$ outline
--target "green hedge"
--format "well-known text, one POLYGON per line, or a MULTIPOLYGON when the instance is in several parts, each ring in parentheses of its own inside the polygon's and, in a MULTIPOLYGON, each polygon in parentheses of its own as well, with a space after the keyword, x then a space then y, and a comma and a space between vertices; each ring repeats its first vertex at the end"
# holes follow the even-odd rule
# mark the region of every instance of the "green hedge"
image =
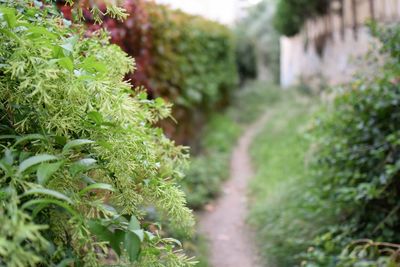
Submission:
POLYGON ((166 97, 176 105, 174 114, 180 125, 175 129, 177 137, 184 143, 193 143, 189 139, 196 137, 203 119, 207 112, 227 102, 236 85, 238 80, 235 62, 235 52, 233 36, 228 28, 215 22, 210 21, 178 11, 172 10, 165 6, 148 3, 147 7, 149 14, 153 47, 151 53, 153 58, 152 73, 150 77, 151 84, 156 96, 166 97))
MULTIPOLYGON (((179 124, 172 121, 164 121, 162 124, 168 135, 173 137, 178 143, 193 144, 197 141, 199 131, 209 111, 224 105, 229 101, 230 95, 237 85, 238 79, 235 57, 235 48, 233 36, 229 28, 225 26, 198 16, 190 15, 150 1, 136 0, 125 1, 125 7, 129 13, 128 18, 122 22, 107 16, 102 17, 103 21, 102 26, 110 32, 112 42, 117 44, 131 56, 135 58, 137 70, 128 77, 135 86, 145 86, 152 98, 161 97, 174 104, 173 115, 179 124)), ((88 30, 92 32, 100 29, 88 12, 86 16, 88 30)), ((65 17, 72 18, 71 9, 64 11, 65 17)))
POLYGON ((373 31, 382 43, 380 59, 371 58, 374 63, 370 65, 371 74, 361 75, 337 93, 332 106, 322 113, 315 132, 318 146, 314 167, 315 177, 313 185, 320 209, 329 208, 334 215, 335 222, 327 227, 327 231, 316 239, 315 246, 307 255, 309 266, 385 266, 399 266, 398 257, 389 253, 393 246, 371 242, 364 239, 400 243, 400 220, 398 200, 400 196, 399 186, 400 168, 399 162, 400 148, 400 86, 399 82, 400 72, 400 26, 378 28, 374 26, 373 31), (364 241, 353 244, 349 243, 360 238, 364 241), (377 65, 379 61, 384 62, 383 66, 377 65), (343 252, 342 248, 350 244, 343 252), (387 250, 381 254, 378 252, 387 250))
POLYGON ((153 71, 155 76, 150 77, 160 96, 171 96, 174 102, 187 107, 201 105, 206 107, 214 104, 232 90, 237 81, 235 65, 233 36, 228 28, 215 22, 209 21, 201 17, 192 16, 180 11, 172 10, 165 6, 148 3, 147 7, 149 12, 153 46, 152 55, 154 59, 153 71))
POLYGON ((123 81, 125 74, 134 69, 133 61, 115 45, 110 45, 106 34, 100 33, 86 39, 78 27, 68 27, 69 23, 55 15, 56 11, 38 1, 8 1, 0 6, 0 154, 0 265, 14 267, 37 266, 102 266, 106 264, 115 264, 126 266, 192 266, 193 262, 180 252, 178 241, 161 237, 158 230, 158 223, 145 218, 149 205, 169 219, 171 225, 189 232, 194 223, 191 211, 186 206, 185 196, 178 186, 187 157, 186 148, 176 146, 164 136, 162 130, 153 126, 158 120, 169 116, 170 107, 162 99, 148 100, 142 90, 132 91, 131 85, 123 81))

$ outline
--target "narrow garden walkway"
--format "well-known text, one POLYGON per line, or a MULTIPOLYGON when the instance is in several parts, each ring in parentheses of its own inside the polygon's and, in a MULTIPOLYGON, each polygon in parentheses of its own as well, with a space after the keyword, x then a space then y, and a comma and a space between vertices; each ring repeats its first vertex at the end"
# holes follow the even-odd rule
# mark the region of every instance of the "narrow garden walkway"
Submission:
POLYGON ((254 137, 260 132, 267 121, 269 116, 265 114, 259 120, 249 127, 240 139, 236 147, 233 152, 231 163, 231 178, 223 187, 224 190, 222 196, 213 204, 209 205, 205 212, 200 217, 199 225, 201 233, 205 235, 209 242, 209 246, 210 262, 213 267, 258 267, 260 266, 256 247, 253 234, 248 227, 246 223, 247 211, 247 191, 248 183, 253 174, 251 159, 248 151, 254 137))

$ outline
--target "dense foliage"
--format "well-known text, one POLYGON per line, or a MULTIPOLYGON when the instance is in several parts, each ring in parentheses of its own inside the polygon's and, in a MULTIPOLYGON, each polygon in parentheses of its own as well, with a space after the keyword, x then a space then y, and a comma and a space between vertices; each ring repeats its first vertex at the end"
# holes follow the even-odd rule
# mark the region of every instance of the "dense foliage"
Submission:
MULTIPOLYGON (((400 41, 400 27, 394 26, 387 29, 374 28, 373 32, 377 35, 382 43, 384 66, 375 68, 372 74, 362 75, 338 93, 331 108, 327 110, 317 125, 317 159, 314 167, 316 175, 313 184, 315 188, 319 188, 317 195, 321 203, 325 203, 331 207, 335 221, 334 227, 329 227, 329 232, 317 238, 317 248, 308 254, 312 258, 311 262, 326 266, 336 266, 340 260, 342 266, 375 266, 379 266, 373 260, 377 253, 369 247, 374 247, 373 242, 368 242, 366 247, 348 258, 347 255, 338 256, 343 247, 348 244, 349 240, 366 238, 373 240, 400 243, 399 229, 400 223, 398 198, 400 194, 399 189, 399 134, 400 112, 399 108, 400 94, 399 80, 400 74, 400 51, 398 45, 400 41)), ((390 258, 380 260, 387 262, 390 258)), ((380 250, 386 246, 379 246, 380 250)))
MULTIPOLYGON (((102 26, 110 32, 112 42, 122 47, 128 54, 136 59, 138 69, 128 77, 135 86, 145 86, 152 97, 162 97, 170 102, 174 103, 173 116, 179 123, 178 125, 171 120, 162 123, 167 133, 180 143, 193 144, 208 111, 226 102, 237 83, 237 77, 235 61, 235 52, 233 36, 227 27, 200 17, 187 14, 153 2, 140 0, 126 0, 125 8, 129 14, 128 18, 121 22, 109 16, 101 17, 104 21, 102 26)), ((94 31, 99 29, 89 12, 86 12, 88 31, 94 31)), ((71 17, 70 11, 66 10, 66 17, 71 17)))
POLYGON ((241 84, 242 84, 248 80, 255 79, 257 78, 257 65, 256 50, 256 46, 255 41, 248 37, 244 28, 245 27, 241 27, 236 30, 236 58, 239 76, 241 84))
POLYGON ((267 81, 279 81, 280 51, 279 36, 272 23, 276 6, 275 0, 263 0, 258 4, 249 8, 246 16, 241 19, 236 25, 237 61, 239 73, 242 80, 256 78, 267 81))
POLYGON ((301 94, 296 90, 284 91, 271 86, 259 85, 267 92, 265 98, 274 99, 273 103, 268 106, 269 118, 265 128, 255 140, 251 148, 251 153, 256 171, 255 176, 250 185, 251 195, 254 201, 251 205, 249 220, 257 232, 257 239, 261 254, 267 266, 285 266, 290 267, 297 266, 299 261, 295 256, 306 250, 314 237, 317 233, 318 227, 316 227, 321 220, 316 216, 314 211, 301 206, 304 198, 305 187, 309 174, 306 167, 307 151, 311 141, 304 134, 307 129, 307 125, 318 105, 317 99, 301 94))
POLYGON ((241 131, 239 126, 229 115, 218 115, 214 114, 208 122, 204 133, 202 134, 203 138, 201 146, 201 153, 191 159, 190 167, 186 174, 186 178, 182 183, 183 188, 187 195, 188 203, 191 208, 197 209, 201 208, 211 200, 218 196, 221 190, 222 183, 229 177, 229 163, 232 150, 241 131))
POLYGON ((399 265, 398 253, 400 248, 399 223, 398 186, 399 126, 400 118, 399 107, 400 93, 399 88, 400 66, 399 48, 400 28, 396 26, 383 29, 374 27, 373 31, 381 41, 381 54, 368 59, 368 68, 363 70, 363 74, 354 77, 354 81, 337 89, 317 115, 318 119, 312 123, 307 135, 298 131, 311 121, 308 106, 304 106, 305 96, 297 96, 298 105, 288 96, 284 98, 284 103, 275 108, 277 116, 271 121, 273 130, 269 128, 259 140, 264 146, 257 145, 254 149, 259 168, 253 189, 257 202, 254 207, 251 218, 258 228, 259 236, 266 258, 273 264, 280 266, 339 266, 344 267, 363 266, 374 267, 399 265), (308 153, 304 144, 311 143, 311 149, 308 153), (303 160, 310 164, 311 168, 305 168, 303 160), (286 114, 292 114, 290 118, 286 114))
POLYGON ((163 238, 158 234, 157 223, 145 219, 147 207, 154 207, 176 227, 189 231, 193 224, 192 212, 185 207, 185 197, 176 184, 181 178, 187 155, 184 148, 176 146, 164 136, 162 130, 153 126, 159 119, 169 116, 169 107, 162 99, 148 100, 142 90, 131 91, 131 85, 123 81, 124 75, 134 69, 134 61, 114 45, 110 45, 107 36, 100 32, 87 39, 77 28, 68 28, 68 22, 56 16, 52 9, 39 3, 6 1, 0 5, 0 148, 2 156, 0 164, 0 265, 13 266, 63 266, 72 264, 76 266, 99 266, 108 263, 137 266, 189 266, 194 264, 179 251, 179 242, 173 239, 163 238))
POLYGON ((274 20, 274 25, 277 31, 282 34, 288 36, 293 36, 300 32, 303 25, 308 18, 318 15, 323 15, 329 10, 330 0, 279 0, 274 20))
MULTIPOLYGON (((249 81, 243 88, 235 93, 232 99, 232 103, 223 113, 213 114, 208 122, 202 135, 203 139, 199 149, 200 151, 197 156, 192 157, 190 167, 186 174, 186 178, 182 182, 182 186, 188 197, 188 205, 193 208, 201 208, 219 195, 224 181, 229 178, 229 167, 232 151, 243 129, 253 122, 280 98, 276 90, 267 90, 265 84, 253 81, 249 81)), ((277 86, 269 85, 275 89, 277 86)))

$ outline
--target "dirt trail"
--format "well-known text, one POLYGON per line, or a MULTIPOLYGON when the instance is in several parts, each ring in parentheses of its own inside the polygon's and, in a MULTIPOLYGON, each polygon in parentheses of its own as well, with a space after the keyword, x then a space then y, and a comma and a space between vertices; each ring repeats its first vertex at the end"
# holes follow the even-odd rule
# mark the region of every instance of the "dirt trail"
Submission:
POLYGON ((231 175, 230 180, 226 182, 222 196, 213 204, 209 206, 205 212, 200 217, 199 224, 200 232, 204 234, 209 241, 210 257, 210 262, 213 267, 260 267, 259 259, 254 241, 253 235, 245 222, 248 210, 247 203, 247 186, 250 179, 253 175, 251 160, 249 153, 249 148, 253 139, 262 129, 268 119, 268 114, 264 114, 259 120, 249 127, 239 141, 232 155, 230 171, 231 175))

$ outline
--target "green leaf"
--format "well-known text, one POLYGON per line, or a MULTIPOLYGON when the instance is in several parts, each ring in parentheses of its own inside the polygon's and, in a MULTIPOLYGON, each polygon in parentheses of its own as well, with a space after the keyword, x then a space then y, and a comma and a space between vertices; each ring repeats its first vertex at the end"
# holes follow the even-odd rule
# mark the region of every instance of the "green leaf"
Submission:
POLYGON ((96 111, 93 111, 88 113, 88 118, 95 122, 97 125, 101 125, 102 124, 104 120, 102 114, 96 111))
POLYGON ((145 92, 141 92, 138 94, 138 98, 141 100, 147 100, 148 98, 148 94, 145 92))
POLYGON ((67 142, 67 138, 65 136, 57 135, 54 138, 54 139, 56 143, 57 144, 61 146, 64 146, 67 142))
POLYGON ((131 231, 140 230, 140 223, 134 215, 132 215, 130 221, 128 228, 131 231))
POLYGON ((1 33, 9 37, 9 38, 13 39, 18 42, 20 41, 20 39, 16 34, 9 30, 5 29, 0 29, 0 33, 1 33))
POLYGON ((5 164, 8 164, 6 165, 12 166, 14 162, 14 157, 13 152, 9 149, 5 149, 4 153, 4 157, 3 159, 5 164))
POLYGON ((121 244, 125 243, 124 242, 126 233, 123 231, 118 229, 116 230, 115 230, 110 241, 110 245, 115 252, 120 256, 121 254, 121 244))
POLYGON ((75 261, 73 258, 68 258, 61 261, 61 262, 56 265, 56 267, 64 267, 73 266, 73 265, 75 261))
POLYGON ((69 43, 66 43, 60 46, 61 47, 68 53, 66 54, 69 54, 73 52, 73 44, 69 43))
POLYGON ((144 234, 144 230, 136 230, 131 232, 135 233, 137 236, 138 236, 141 242, 143 242, 145 233, 144 234))
POLYGON ((57 39, 58 36, 55 34, 49 31, 47 28, 39 26, 31 26, 27 32, 30 33, 28 34, 34 38, 39 38, 46 37, 53 40, 57 39))
POLYGON ((159 97, 155 99, 155 103, 157 107, 161 107, 165 105, 165 100, 163 98, 159 97))
POLYGON ((109 242, 112 236, 112 232, 98 220, 92 220, 88 222, 88 226, 91 233, 95 235, 100 241, 107 241, 109 242))
POLYGON ((57 191, 52 190, 43 188, 40 188, 36 189, 32 189, 25 192, 22 196, 32 195, 39 194, 50 196, 63 200, 71 204, 73 204, 73 202, 70 198, 63 194, 57 191))
POLYGON ((5 139, 16 139, 19 137, 16 135, 0 135, 0 140, 5 139))
POLYGON ((26 135, 21 137, 17 137, 17 140, 13 146, 16 146, 24 142, 34 140, 44 140, 46 139, 45 136, 44 136, 40 134, 29 134, 31 135, 26 135))
POLYGON ((37 205, 41 205, 42 209, 47 206, 53 205, 53 204, 61 207, 68 211, 71 215, 78 217, 79 216, 77 212, 72 209, 68 204, 59 200, 53 199, 35 199, 27 202, 22 205, 22 209, 26 209, 32 206, 37 205))
POLYGON ((87 171, 96 167, 95 162, 96 164, 96 160, 91 158, 84 158, 86 159, 82 159, 72 164, 69 170, 71 174, 71 175, 75 176, 79 173, 87 171))
POLYGON ((65 43, 59 46, 63 49, 64 55, 66 55, 67 56, 72 54, 73 53, 75 44, 78 42, 79 38, 77 35, 75 35, 70 37, 66 39, 65 38, 65 43))
POLYGON ((180 247, 182 247, 182 243, 178 240, 173 238, 164 238, 165 241, 170 243, 174 243, 180 247))
POLYGON ((114 189, 111 185, 103 183, 95 183, 97 184, 93 184, 86 187, 79 192, 79 195, 83 195, 88 192, 92 190, 100 189, 103 190, 114 191, 114 189))
POLYGON ((145 237, 149 240, 151 241, 152 240, 155 238, 154 234, 148 231, 144 231, 145 237))
POLYGON ((15 9, 12 8, 0 7, 0 15, 7 23, 10 28, 14 28, 16 25, 17 20, 16 17, 15 13, 15 9))
POLYGON ((33 166, 44 162, 56 160, 58 159, 57 157, 53 155, 43 154, 41 155, 39 155, 31 157, 27 159, 20 163, 18 170, 19 175, 20 174, 29 168, 33 166))
POLYGON ((0 160, 0 169, 2 169, 5 173, 6 174, 9 176, 12 174, 12 166, 10 166, 10 165, 6 163, 2 160, 1 162, 0 160))
POLYGON ((52 50, 52 54, 53 58, 60 59, 65 57, 64 52, 63 54, 63 49, 59 46, 53 46, 52 50))
POLYGON ((73 140, 68 142, 64 147, 63 149, 63 153, 64 153, 74 148, 89 144, 93 144, 94 142, 95 141, 84 139, 76 139, 78 140, 73 140))
POLYGON ((65 58, 62 58, 58 60, 58 65, 59 63, 60 67, 64 68, 71 72, 73 72, 74 68, 74 65, 72 60, 68 57, 63 57, 65 58))
POLYGON ((36 218, 36 217, 40 212, 42 210, 48 206, 49 204, 48 204, 43 203, 36 205, 32 211, 31 216, 33 217, 31 218, 36 218))
POLYGON ((81 65, 82 68, 86 71, 90 73, 96 73, 94 72, 104 73, 108 70, 107 69, 106 65, 105 65, 99 61, 93 56, 89 56, 91 57, 86 58, 81 65))
POLYGON ((139 255, 141 243, 140 239, 136 234, 129 231, 125 234, 124 247, 128 255, 131 262, 132 262, 136 261, 139 255))
POLYGON ((125 240, 126 235, 124 231, 117 229, 113 232, 112 232, 98 220, 91 220, 88 224, 89 229, 92 234, 95 235, 98 240, 108 242, 113 250, 120 256, 121 254, 121 244, 123 244, 125 240))
POLYGON ((37 172, 37 180, 40 185, 45 185, 48 181, 51 176, 65 163, 61 161, 60 162, 52 163, 43 163, 38 167, 37 172))

